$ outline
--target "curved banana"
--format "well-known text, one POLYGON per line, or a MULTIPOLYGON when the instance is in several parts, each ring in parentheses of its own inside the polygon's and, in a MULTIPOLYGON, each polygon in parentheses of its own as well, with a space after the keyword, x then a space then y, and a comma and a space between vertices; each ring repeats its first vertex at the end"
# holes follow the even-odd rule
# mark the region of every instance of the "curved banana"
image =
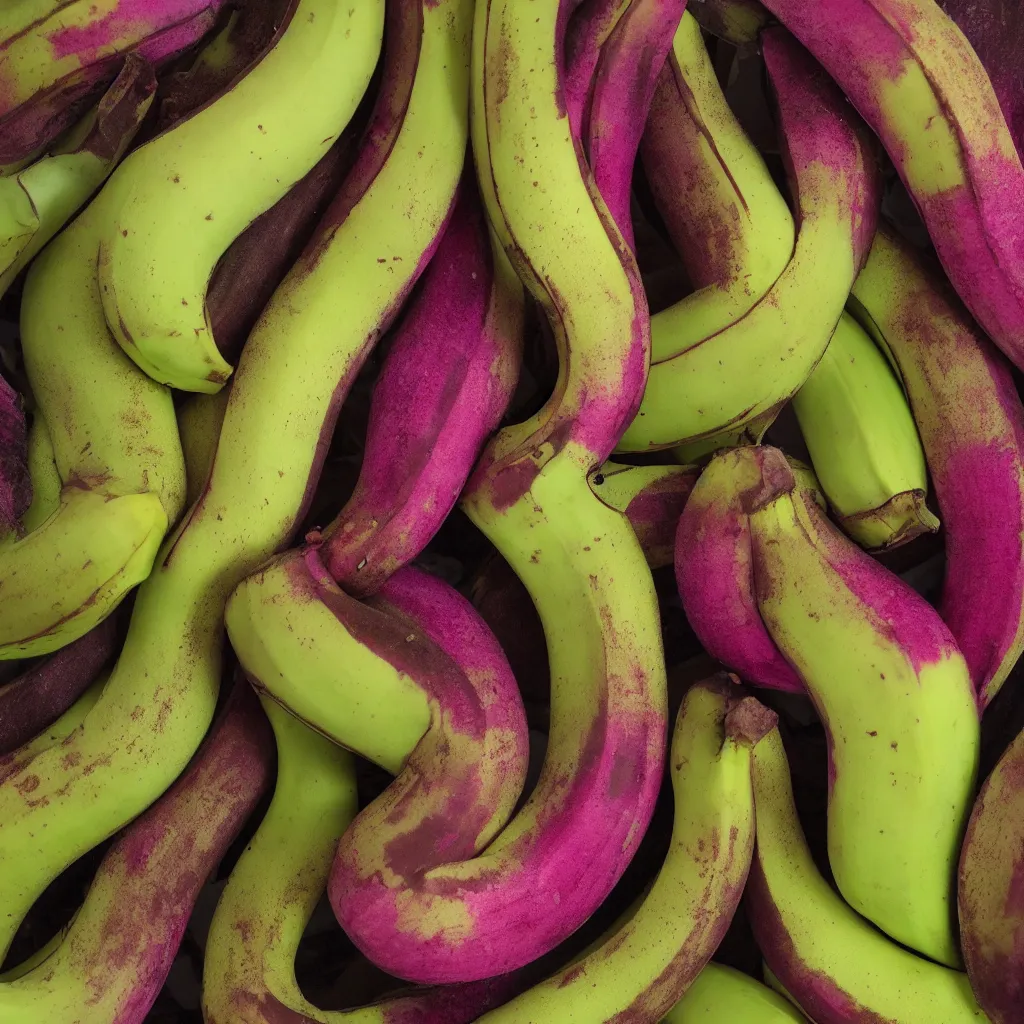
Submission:
POLYGON ((986 72, 964 35, 933 0, 853 0, 845 4, 808 4, 801 0, 767 0, 766 5, 813 53, 843 89, 884 144, 923 219, 949 278, 977 321, 1011 360, 1024 367, 1024 228, 1016 215, 1024 188, 1024 170, 986 72))
POLYGON ((308 1003, 296 983, 293 964, 303 932, 323 892, 337 843, 358 810, 354 764, 349 753, 313 732, 265 696, 263 703, 277 739, 278 769, 273 799, 257 832, 236 865, 219 900, 207 938, 203 978, 203 1014, 208 1024, 390 1024, 399 1019, 413 1024, 467 1024, 505 994, 507 983, 500 979, 389 998, 379 1004, 346 1011, 323 1011, 308 1003))
POLYGON ((575 138, 583 138, 589 111, 589 104, 594 83, 594 76, 600 60, 602 50, 614 28, 634 0, 583 0, 571 14, 565 31, 563 96, 571 130, 575 138))
POLYGON ((654 200, 695 291, 672 306, 652 316, 652 361, 655 365, 684 352, 733 324, 753 307, 776 282, 793 256, 795 230, 792 215, 761 156, 745 133, 727 103, 702 37, 697 15, 709 8, 709 3, 691 3, 676 32, 666 65, 660 74, 639 150, 654 200))
POLYGON ((77 120, 83 102, 116 77, 128 56, 135 55, 156 67, 195 44, 215 23, 223 0, 72 0, 43 6, 28 19, 4 19, 0 42, 0 164, 16 164, 40 150, 77 120))
POLYGON ((20 396, 0 375, 0 546, 17 536, 34 497, 32 485, 25 417, 20 396))
POLYGON ((591 953, 480 1020, 489 1024, 530 1024, 628 1020, 657 1021, 676 1003, 718 946, 733 917, 745 883, 754 844, 754 815, 750 751, 775 725, 776 715, 751 698, 745 697, 725 674, 689 688, 677 717, 670 755, 675 805, 671 845, 652 887, 627 922, 591 953))
MULTIPOLYGON (((738 449, 747 468, 737 476, 734 500, 749 509, 753 574, 757 606, 769 634, 803 680, 825 726, 829 741, 828 853, 836 883, 849 904, 897 940, 943 963, 957 966, 961 958, 952 930, 956 859, 973 796, 979 749, 979 722, 966 663, 937 613, 915 592, 837 531, 808 494, 797 487, 783 455, 774 448, 738 449), (761 481, 752 488, 745 481, 759 473, 761 481)), ((728 471, 713 462, 705 474, 728 471)))
POLYGON ((0 757, 21 747, 65 712, 88 689, 117 650, 119 641, 116 617, 109 617, 78 640, 44 660, 31 665, 16 679, 0 688, 0 757))
POLYGON ((977 797, 964 840, 959 869, 958 904, 961 942, 966 968, 974 993, 993 1024, 1020 1024, 1024 1010, 1024 905, 1020 897, 1020 880, 1024 871, 1024 731, 1008 747, 985 782, 977 797))
POLYGON ((757 440, 786 401, 800 388, 825 350, 874 233, 880 199, 880 181, 866 132, 834 84, 785 31, 773 27, 762 34, 764 56, 777 101, 783 146, 800 224, 791 260, 773 285, 744 315, 711 337, 701 338, 693 346, 653 364, 641 408, 620 442, 619 451, 645 451, 745 429, 757 440))
POLYGON ((751 977, 732 968, 710 961, 700 972, 680 1001, 662 1019, 662 1024, 760 1024, 806 1024, 806 1019, 791 1003, 751 977))
POLYGON ((776 730, 763 739, 753 754, 753 770, 757 841, 746 892, 747 909, 756 940, 771 971, 815 1024, 840 1024, 859 1019, 905 1024, 984 1024, 986 1018, 974 999, 966 975, 922 958, 893 943, 844 902, 817 870, 798 820, 784 747, 776 730))
POLYGON ((737 46, 756 43, 759 33, 769 20, 769 16, 759 0, 697 0, 690 9, 702 29, 713 35, 737 46))
POLYGON ((1024 649, 1024 409, 1017 395, 1010 365, 983 334, 947 286, 928 273, 912 250, 889 230, 879 230, 865 266, 855 284, 850 307, 889 358, 901 380, 919 431, 945 531, 946 569, 940 612, 966 658, 982 710, 995 696, 1024 649))
POLYGON ((270 784, 272 769, 272 736, 254 695, 243 682, 235 687, 209 737, 180 779, 154 806, 124 831, 104 857, 82 906, 57 949, 31 970, 0 986, 0 1021, 11 1024, 33 1021, 75 1021, 81 1024, 142 1024, 167 977, 199 892, 270 784))
MULTIPOLYGON (((246 345, 226 412, 206 491, 163 550, 158 567, 139 591, 126 644, 101 700, 79 735, 57 757, 46 751, 0 789, 0 948, 5 950, 18 923, 38 894, 64 867, 154 801, 178 775, 198 745, 214 711, 220 674, 223 609, 235 585, 286 543, 303 517, 341 401, 358 368, 414 283, 450 209, 464 161, 468 114, 469 17, 462 0, 417 0, 411 9, 415 26, 423 4, 421 44, 400 54, 399 69, 415 64, 415 76, 384 77, 379 135, 368 141, 363 168, 375 172, 338 196, 303 256, 277 291, 246 345), (351 294, 338 294, 337 280, 352 281, 351 294), (401 200, 414 195, 417 203, 411 216, 401 200), (380 247, 399 260, 379 263, 380 247), (395 107, 396 92, 409 100, 395 107), (21 793, 29 778, 30 801, 21 793)), ((160 388, 146 377, 110 342, 138 384, 160 388)))
POLYGON ((156 80, 151 66, 131 55, 121 71, 96 108, 45 156, 16 174, 0 179, 0 298, 17 276, 110 174, 134 138, 152 102, 156 80), (20 237, 21 241, 13 248, 4 242, 9 237, 20 237))
POLYGON ((524 314, 522 288, 502 250, 492 247, 472 176, 466 174, 446 231, 424 274, 420 291, 403 316, 375 385, 360 473, 354 492, 333 522, 324 531, 320 555, 332 577, 349 593, 358 596, 375 592, 388 577, 419 554, 450 512, 483 445, 503 417, 519 377, 524 314))
POLYGON ((887 361, 864 330, 848 313, 844 313, 820 362, 793 399, 793 408, 818 478, 834 512, 837 524, 853 539, 869 551, 897 547, 926 532, 935 532, 940 524, 926 506, 927 478, 924 451, 906 398, 887 361))
POLYGON ((27 439, 27 460, 32 493, 31 502, 21 521, 22 530, 27 534, 33 532, 55 513, 59 507, 62 487, 62 483, 56 464, 53 446, 48 429, 41 414, 37 411, 33 416, 27 439))
POLYGON ((276 41, 255 67, 209 104, 130 156, 104 189, 104 212, 97 269, 107 324, 126 353, 154 379, 185 391, 219 391, 232 369, 216 349, 205 297, 217 260, 252 220, 275 204, 322 157, 350 119, 364 93, 377 60, 384 18, 383 0, 347 5, 331 0, 296 0, 276 41))

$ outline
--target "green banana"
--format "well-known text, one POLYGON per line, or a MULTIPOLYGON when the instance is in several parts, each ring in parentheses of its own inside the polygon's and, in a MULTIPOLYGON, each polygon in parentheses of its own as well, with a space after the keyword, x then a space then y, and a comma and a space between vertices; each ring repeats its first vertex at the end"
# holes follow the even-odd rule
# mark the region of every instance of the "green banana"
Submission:
POLYGON ((331 0, 295 0, 277 40, 259 62, 220 96, 131 155, 105 186, 97 272, 108 325, 125 352, 154 379, 184 390, 216 392, 232 371, 215 346, 206 304, 207 287, 218 259, 252 220, 275 204, 320 159, 345 127, 366 89, 378 56, 384 16, 383 0, 348 5, 331 0))
POLYGON ((200 497, 208 481, 230 397, 230 384, 214 395, 194 394, 179 404, 177 410, 177 421, 185 463, 186 483, 186 504, 191 507, 200 497))
POLYGON ((27 459, 32 488, 32 500, 22 519, 22 528, 25 534, 32 533, 56 512, 60 504, 62 482, 56 466, 54 451, 47 426, 38 411, 32 419, 27 438, 27 459))
POLYGON ((770 969, 808 1017, 819 1024, 843 1024, 852 1020, 885 1021, 894 1024, 984 1024, 986 1018, 973 997, 966 975, 917 956, 891 941, 847 905, 835 892, 815 866, 797 816, 785 750, 777 730, 760 742, 752 757, 757 841, 746 892, 747 910, 757 942, 770 969))
POLYGON ((701 971, 683 997, 662 1019, 662 1024, 756 1024, 804 1024, 806 1018, 789 1002, 752 978, 734 969, 711 961, 701 971))
POLYGON ((940 524, 926 506, 927 472, 920 437, 899 382, 871 338, 848 313, 844 313, 820 362, 793 399, 793 407, 817 475, 842 530, 869 551, 896 547, 926 532, 935 532, 940 524))
POLYGON ((17 276, 111 173, 132 141, 152 102, 156 81, 152 68, 139 58, 131 56, 96 108, 43 157, 17 173, 0 179, 0 298, 17 276))
POLYGON ((603 1020, 660 1020, 688 988, 721 941, 737 907, 746 879, 754 844, 754 808, 750 766, 752 747, 775 726, 776 715, 735 687, 735 677, 722 676, 691 686, 678 713, 669 759, 675 803, 671 845, 657 879, 628 920, 592 952, 480 1020, 484 1024, 542 1024, 551 1020, 566 1024, 603 1020))

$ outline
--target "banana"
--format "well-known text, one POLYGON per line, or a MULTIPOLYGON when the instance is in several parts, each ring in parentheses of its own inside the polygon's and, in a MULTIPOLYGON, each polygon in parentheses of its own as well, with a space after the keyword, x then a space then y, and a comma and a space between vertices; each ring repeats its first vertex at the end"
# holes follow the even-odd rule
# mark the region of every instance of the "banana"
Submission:
POLYGON ((887 361, 864 330, 848 313, 844 313, 820 362, 793 399, 793 408, 818 478, 833 510, 839 527, 868 551, 897 547, 926 532, 935 532, 940 524, 926 506, 927 472, 920 438, 904 394, 887 361))
POLYGON ((959 869, 958 904, 962 950, 972 989, 993 1024, 1019 1024, 1024 1017, 1024 904, 1020 896, 1020 880, 1024 871, 1024 731, 1009 746, 985 782, 977 798, 965 835, 959 869))
POLYGON ((324 890, 337 842, 358 810, 354 762, 350 754, 310 730, 266 696, 263 703, 277 739, 278 771, 272 802, 258 830, 235 867, 218 902, 208 936, 203 974, 203 1015, 208 1024, 389 1024, 399 1019, 422 1024, 467 1024, 505 994, 507 984, 500 979, 389 998, 376 1005, 345 1011, 323 1011, 308 1003, 296 982, 293 965, 302 934, 324 890))
POLYGON ((483 1018, 481 1024, 533 1024, 625 1020, 658 1021, 673 1007, 718 946, 739 904, 754 846, 754 815, 750 750, 775 726, 776 715, 738 690, 726 674, 694 685, 686 694, 677 718, 670 755, 675 805, 671 844, 660 872, 635 913, 593 952, 483 1018))
POLYGON ((24 414, 20 397, 4 378, 0 375, 0 545, 4 544, 17 535, 34 497, 29 460, 28 440, 24 414))
POLYGON ((774 642, 759 613, 755 584, 750 495, 755 497, 761 482, 761 469, 744 448, 719 453, 698 477, 679 519, 675 542, 675 575, 682 606, 690 624, 705 650, 748 682, 775 689, 799 693, 805 692, 803 682, 774 642))
MULTIPOLYGON (((913 590, 838 532, 807 493, 797 487, 784 457, 776 448, 737 449, 743 469, 735 475, 734 503, 749 510, 753 577, 758 610, 770 636, 802 679, 826 729, 829 741, 828 853, 838 888, 850 905, 898 941, 952 967, 961 958, 952 931, 955 865, 973 794, 979 754, 979 722, 966 663, 937 613, 913 590)), ((712 462, 705 475, 730 471, 712 462)))
POLYGON ((741 46, 756 43, 759 34, 770 19, 759 0, 696 0, 691 9, 692 14, 705 31, 736 46, 741 46))
POLYGON ((421 552, 451 510, 485 441, 498 425, 516 388, 521 360, 524 309, 522 289, 502 250, 492 247, 471 173, 466 174, 448 227, 423 277, 422 286, 399 325, 374 389, 360 475, 351 497, 324 533, 320 555, 331 574, 348 593, 359 596, 375 592, 387 578, 421 552))
POLYGON ((797 816, 784 747, 777 730, 760 741, 752 757, 757 840, 746 892, 747 910, 757 942, 771 971, 816 1024, 843 1024, 852 1020, 885 1021, 894 1024, 983 1024, 986 1018, 972 995, 966 975, 917 956, 889 940, 842 901, 815 866, 797 816))
POLYGON ((1015 214, 1024 188, 1024 170, 984 67, 961 32, 933 0, 853 0, 845 4, 808 4, 800 0, 767 0, 765 5, 815 54, 881 139, 923 219, 949 279, 979 324, 1014 363, 1024 367, 1024 228, 1015 214))
POLYGON ((713 336, 700 338, 693 346, 660 361, 655 357, 640 410, 620 442, 619 451, 647 451, 751 427, 756 442, 784 403, 800 388, 825 350, 874 233, 880 199, 880 182, 867 134, 842 95, 804 51, 782 29, 772 28, 762 34, 765 60, 777 100, 782 139, 800 226, 791 259, 773 285, 747 312, 713 336))
POLYGON ((237 685, 205 744, 173 787, 148 811, 121 834, 102 861, 84 903, 58 947, 38 965, 15 980, 0 984, 0 1020, 12 1024, 30 1021, 75 1021, 79 1024, 143 1024, 169 972, 199 892, 270 784, 272 771, 272 738, 264 715, 250 689, 243 683, 237 685))
POLYGON ((0 688, 0 756, 16 750, 58 718, 87 691, 102 669, 111 659, 118 647, 119 639, 116 618, 110 617, 79 639, 46 659, 31 665, 13 681, 0 688))
POLYGON ((295 0, 277 40, 261 60, 220 97, 131 155, 104 188, 105 217, 101 233, 97 271, 108 326, 126 353, 154 379, 180 389, 210 393, 220 390, 232 369, 215 346, 205 295, 217 260, 255 217, 269 209, 318 162, 349 121, 364 93, 377 60, 384 18, 383 0, 348 6, 332 0, 295 0))
POLYGON ((139 58, 130 55, 121 71, 96 108, 45 156, 16 174, 0 179, 0 298, 17 276, 111 173, 134 138, 152 102, 156 81, 152 68, 139 58), (22 238, 15 251, 3 244, 4 237, 22 238))
POLYGON ((69 2, 44 4, 27 19, 17 16, 9 23, 6 9, 0 44, 0 164, 15 164, 36 154, 77 120, 83 103, 116 77, 127 56, 135 55, 155 67, 195 44, 214 26, 222 0, 73 0, 69 2))
MULTIPOLYGON (((57 757, 46 751, 0 788, 0 944, 4 951, 17 924, 47 883, 68 864, 150 805, 175 779, 197 747, 214 711, 220 674, 223 610, 233 588, 288 541, 303 516, 339 406, 354 375, 415 281, 451 207, 464 160, 468 114, 469 15, 464 0, 424 1, 419 45, 401 52, 398 69, 415 64, 416 76, 385 76, 378 124, 384 131, 368 141, 364 165, 375 169, 364 192, 342 190, 301 259, 277 291, 245 347, 227 407, 212 471, 203 495, 165 545, 156 569, 138 592, 126 644, 102 698, 80 734, 57 757), (352 282, 352 292, 338 294, 337 280, 352 282), (379 251, 400 259, 381 264, 379 251)), ((162 389, 143 374, 110 342, 138 385, 162 389)), ((418 27, 419 3, 407 10, 418 27)))
POLYGON ((792 216, 763 159, 737 121, 724 96, 694 14, 707 9, 708 4, 693 4, 681 20, 665 67, 660 74, 640 148, 644 169, 656 204, 695 291, 672 306, 652 316, 652 362, 656 365, 684 352, 725 329, 747 313, 776 282, 793 256, 795 230, 792 216))
POLYGON ((710 961, 700 972, 680 1001, 663 1017, 662 1024, 748 1024, 804 1024, 806 1018, 789 1002, 752 978, 732 968, 710 961))
POLYGON ((583 138, 585 125, 588 119, 589 105, 595 74, 603 48, 614 28, 634 0, 584 0, 572 13, 565 31, 564 60, 565 71, 563 88, 564 102, 574 138, 583 138))
POLYGON ((185 462, 187 488, 186 501, 190 507, 200 498, 208 481, 227 408, 231 388, 230 384, 214 395, 200 394, 191 395, 177 406, 177 420, 185 462))
POLYGON ((45 423, 41 415, 36 411, 28 431, 27 444, 27 461, 31 487, 31 502, 21 520, 22 531, 27 534, 33 532, 55 513, 59 507, 62 487, 62 482, 56 465, 53 446, 45 423))
POLYGON ((926 271, 914 253, 889 230, 880 230, 853 291, 850 308, 888 357, 901 380, 918 427, 945 532, 946 568, 940 612, 966 658, 982 710, 995 696, 1024 649, 1024 409, 1016 393, 1011 367, 976 325, 948 287, 926 271))

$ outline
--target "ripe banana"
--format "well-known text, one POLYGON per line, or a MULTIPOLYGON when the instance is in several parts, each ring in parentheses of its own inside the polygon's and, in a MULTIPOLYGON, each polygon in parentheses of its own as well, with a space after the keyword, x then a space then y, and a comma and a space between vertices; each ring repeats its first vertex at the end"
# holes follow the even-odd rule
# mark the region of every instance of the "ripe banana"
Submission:
POLYGON ((746 906, 756 940, 769 967, 803 1011, 818 1024, 843 1024, 852 1020, 885 1021, 894 1024, 982 1024, 986 1020, 971 991, 966 975, 921 958, 892 942, 844 903, 815 867, 797 816, 784 746, 776 730, 759 743, 752 757, 757 840, 746 892, 746 906))
POLYGON ((805 1024, 806 1018, 789 1002, 749 976, 729 967, 710 961, 701 971, 683 997, 662 1019, 662 1024, 759 1024, 805 1024))
POLYGON ((1024 410, 1017 395, 1010 366, 975 324, 948 288, 926 271, 912 251, 889 230, 879 230, 864 269, 855 284, 850 307, 889 358, 901 380, 918 427, 945 530, 946 572, 940 611, 966 658, 982 710, 995 696, 1024 649, 1024 410))
POLYGON ((660 74, 640 148, 644 169, 656 204, 695 291, 672 306, 652 315, 652 362, 656 365, 683 353, 735 323, 760 301, 781 275, 794 254, 794 219, 762 158, 734 116, 723 94, 694 13, 706 9, 708 4, 693 4, 681 20, 665 67, 660 74))
POLYGON ((210 736, 179 780, 154 806, 124 831, 104 857, 82 906, 63 940, 47 958, 16 980, 0 984, 0 1020, 14 1024, 30 1021, 74 1021, 78 1024, 142 1024, 167 977, 200 890, 269 786, 272 770, 272 739, 266 719, 249 687, 237 684, 210 736))
POLYGON ((676 721, 669 761, 675 800, 671 846, 656 880, 629 920, 594 951, 480 1020, 489 1024, 541 1024, 620 1020, 658 1021, 676 1003, 721 942, 742 895, 754 845, 754 816, 750 750, 775 726, 776 715, 740 691, 726 674, 692 686, 685 696, 676 721))
POLYGON ((793 408, 818 478, 842 530, 870 552, 896 547, 926 532, 936 532, 940 523, 926 506, 927 472, 921 442, 907 400, 893 371, 870 337, 848 313, 844 313, 820 362, 793 399, 793 408))
POLYGON ((121 71, 96 108, 42 158, 14 175, 0 178, 0 298, 17 276, 103 182, 112 171, 132 141, 151 104, 156 83, 152 68, 138 57, 130 56, 121 71))
MULTIPOLYGON (((0 789, 0 950, 6 949, 13 931, 38 894, 62 868, 143 810, 175 779, 200 742, 214 710, 219 679, 224 604, 236 584, 288 541, 313 490, 340 401, 361 363, 415 281, 449 211, 463 164, 466 140, 470 18, 464 0, 424 0, 421 44, 403 52, 399 67, 416 66, 408 104, 393 105, 405 76, 383 82, 381 123, 394 123, 394 131, 369 140, 374 175, 363 195, 341 192, 342 211, 333 203, 308 249, 278 290, 245 347, 226 413, 210 478, 203 495, 166 546, 157 568, 139 592, 126 644, 103 696, 81 733, 57 757, 46 751, 0 789), (352 281, 352 291, 343 295, 335 288, 338 279, 352 281), (382 265, 378 251, 401 258, 382 265)), ((109 342, 139 386, 158 388, 109 342)), ((411 9, 415 25, 421 8, 411 9)))
POLYGON ((375 592, 393 573, 416 557, 448 516, 483 445, 502 419, 518 380, 521 357, 524 312, 522 288, 500 247, 493 250, 472 176, 467 173, 446 231, 424 274, 421 288, 402 319, 375 385, 359 479, 349 500, 324 533, 320 555, 332 577, 350 594, 359 596, 375 592))
POLYGON ((771 288, 738 320, 692 347, 653 364, 641 408, 618 446, 620 451, 644 451, 756 426, 755 441, 790 397, 800 388, 825 350, 874 233, 880 197, 878 173, 865 131, 847 102, 805 51, 783 29, 771 28, 762 34, 764 56, 777 101, 781 137, 800 227, 791 259, 771 288))
POLYGON ((187 391, 216 392, 233 369, 217 351, 207 310, 206 293, 216 262, 252 220, 275 204, 322 157, 347 124, 364 93, 377 60, 384 18, 383 0, 374 0, 351 6, 331 0, 295 0, 277 40, 255 67, 209 104, 130 156, 106 185, 97 271, 108 326, 126 353, 155 380, 187 391))
POLYGON ((798 488, 783 455, 775 448, 738 449, 746 472, 736 474, 735 503, 749 510, 754 587, 759 611, 769 634, 805 683, 829 738, 828 852, 837 884, 847 903, 897 940, 947 965, 959 965, 960 955, 951 927, 956 858, 973 795, 979 748, 979 721, 966 664, 944 622, 916 592, 841 535, 805 491, 798 488))
POLYGON ((33 155, 78 120, 82 104, 116 77, 128 55, 135 55, 152 65, 158 65, 195 44, 214 24, 223 0, 74 0, 43 5, 27 16, 28 5, 9 23, 6 9, 0 44, 0 164, 15 164, 33 155))
POLYGON ((964 36, 933 0, 851 0, 842 4, 808 4, 801 0, 767 0, 765 5, 815 54, 881 139, 923 219, 950 280, 978 322, 1012 361, 1024 367, 1024 228, 1016 215, 1024 185, 1024 170, 985 70, 964 36))
POLYGON ((0 689, 0 756, 16 750, 61 716, 91 685, 119 647, 119 639, 116 618, 111 616, 79 639, 46 659, 31 665, 17 678, 0 689))
POLYGON ((310 730, 266 696, 263 703, 277 739, 278 769, 273 799, 259 829, 235 867, 217 905, 208 936, 203 976, 203 1013, 207 1024, 387 1024, 400 1020, 418 1024, 467 1024, 506 993, 501 979, 389 998, 374 1006, 342 1011, 323 1011, 308 1003, 295 980, 294 961, 303 932, 324 890, 337 842, 358 810, 354 763, 349 753, 310 730))
POLYGON ((1019 1024, 1024 1017, 1024 905, 1020 893, 1024 864, 1024 731, 1009 746, 985 782, 975 803, 963 844, 959 870, 958 903, 962 950, 973 992, 993 1024, 1019 1024))

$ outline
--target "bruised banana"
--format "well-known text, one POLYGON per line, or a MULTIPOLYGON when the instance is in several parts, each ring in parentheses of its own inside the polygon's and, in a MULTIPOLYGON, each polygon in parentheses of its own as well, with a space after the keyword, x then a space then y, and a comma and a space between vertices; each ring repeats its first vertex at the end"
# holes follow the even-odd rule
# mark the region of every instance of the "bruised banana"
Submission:
MULTIPOLYGON (((966 664, 944 622, 918 594, 839 533, 808 494, 797 486, 783 454, 772 448, 737 449, 738 459, 750 467, 737 475, 733 501, 749 513, 754 587, 759 611, 769 635, 804 682, 829 738, 828 854, 838 887, 848 904, 898 941, 952 967, 961 963, 952 928, 956 862, 973 795, 979 748, 979 720, 966 664)), ((705 480, 730 471, 729 463, 714 459, 694 489, 695 496, 705 480)))
POLYGON ((151 67, 135 57, 129 57, 120 73, 95 109, 45 156, 14 175, 0 178, 0 298, 17 276, 110 174, 133 139, 152 102, 157 83, 151 67))
POLYGON ((30 970, 0 985, 0 1021, 11 1024, 33 1021, 75 1021, 79 1024, 143 1024, 168 975, 200 891, 271 782, 273 741, 265 717, 250 689, 242 682, 229 697, 220 720, 183 775, 159 801, 119 836, 100 864, 84 902, 58 946, 30 970))
POLYGON ((1024 871, 1024 731, 1008 746, 979 793, 966 831, 959 868, 958 905, 961 941, 966 968, 975 995, 993 1024, 1019 1024, 1024 1017, 1024 905, 1020 897, 1020 880, 1024 871))
POLYGON ((652 315, 652 363, 657 364, 685 352, 733 324, 765 296, 793 257, 794 219, 761 156, 743 130, 728 105, 703 40, 696 16, 709 5, 695 2, 682 17, 666 64, 660 75, 639 150, 654 200, 695 291, 669 308, 652 315))
MULTIPOLYGON (((219 681, 224 605, 236 584, 287 542, 302 518, 344 391, 413 283, 448 214, 463 165, 466 141, 470 18, 462 2, 421 0, 412 8, 415 26, 423 3, 419 45, 396 56, 391 75, 385 74, 378 134, 367 143, 361 177, 333 203, 308 249, 278 290, 245 347, 226 412, 208 484, 139 593, 125 647, 99 703, 78 735, 59 753, 46 751, 0 787, 0 950, 6 950, 14 930, 39 893, 68 864, 150 805, 175 779, 197 747, 213 714, 219 681), (338 279, 350 280, 358 301, 337 292, 338 279), (408 216, 402 197, 416 195, 415 216, 408 216), (381 249, 402 259, 383 265, 376 255, 381 249)), ((109 341, 139 386, 158 388, 109 341)))
POLYGON ((1024 171, 989 78, 964 35, 933 0, 850 0, 846 3, 808 4, 801 0, 766 0, 765 6, 803 42, 839 84, 885 146, 924 221, 948 277, 979 324, 1018 367, 1024 367, 1024 221, 1017 215, 1024 192, 1024 171))
POLYGON ((854 286, 849 307, 886 354, 902 382, 919 431, 944 526, 946 567, 940 612, 967 661, 982 710, 994 698, 1024 649, 1024 409, 1017 394, 1009 363, 980 330, 946 284, 928 273, 908 246, 887 229, 878 231, 866 264, 854 286))
POLYGON ((917 956, 889 940, 843 901, 816 868, 797 817, 785 749, 777 731, 771 732, 757 747, 752 758, 757 841, 746 892, 746 907, 756 940, 772 973, 815 1024, 843 1024, 857 1019, 905 1024, 983 1024, 987 1019, 975 1000, 966 975, 917 956))
POLYGON ((761 35, 764 56, 777 103, 781 137, 799 228, 791 259, 773 285, 747 312, 713 336, 699 339, 692 347, 653 362, 643 402, 619 446, 619 451, 646 451, 727 433, 758 440, 780 409, 802 385, 825 350, 874 233, 880 198, 880 179, 866 131, 843 96, 809 55, 781 28, 769 28, 761 35))
POLYGON ((383 0, 347 5, 331 0, 295 0, 276 41, 257 64, 216 99, 131 155, 106 185, 97 270, 107 323, 125 352, 154 379, 186 391, 216 392, 232 370, 216 349, 205 297, 216 262, 248 224, 278 201, 327 151, 354 113, 376 64, 384 19, 383 0))
POLYGON ((658 1021, 678 1000, 721 942, 737 908, 749 868, 754 844, 754 814, 751 769, 751 748, 775 726, 776 716, 753 699, 745 696, 725 674, 689 688, 678 715, 669 758, 675 801, 671 846, 656 880, 631 918, 592 953, 481 1019, 485 1024, 532 1024, 627 1020, 658 1021))
POLYGON ((729 967, 710 961, 701 971, 683 997, 662 1019, 662 1024, 753 1024, 805 1024, 806 1018, 788 1001, 748 975, 729 967))
POLYGON ((387 1024, 399 1019, 424 1024, 467 1024, 506 994, 501 979, 389 998, 376 1005, 341 1011, 322 1011, 308 1002, 295 980, 294 961, 302 936, 324 890, 337 843, 358 810, 354 761, 348 752, 310 730, 266 696, 263 701, 277 740, 277 778, 272 801, 257 831, 235 867, 218 902, 207 939, 203 978, 203 1013, 207 1024, 387 1024))
POLYGON ((900 384, 886 360, 865 331, 848 313, 844 313, 820 362, 793 399, 793 408, 817 475, 840 528, 867 550, 874 551, 896 547, 939 527, 939 522, 926 506, 927 469, 917 428, 900 384))

